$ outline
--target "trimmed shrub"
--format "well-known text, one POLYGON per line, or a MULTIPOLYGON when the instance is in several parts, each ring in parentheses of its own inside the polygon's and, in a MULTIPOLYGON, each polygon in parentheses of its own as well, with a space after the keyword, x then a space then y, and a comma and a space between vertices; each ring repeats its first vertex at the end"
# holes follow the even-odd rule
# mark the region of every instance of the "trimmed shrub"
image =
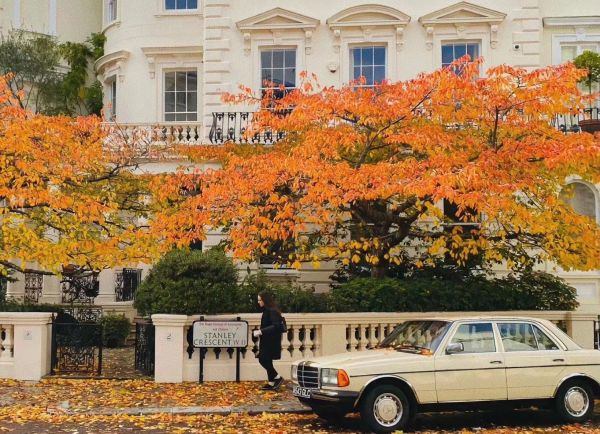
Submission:
POLYGON ((101 322, 103 329, 103 345, 109 348, 115 348, 124 346, 131 329, 131 323, 128 318, 122 315, 115 315, 112 314, 102 317, 101 322))
POLYGON ((16 301, 8 300, 3 304, 0 303, 0 311, 7 312, 50 312, 59 313, 64 312, 65 306, 61 305, 51 304, 37 304, 21 303, 16 301))
POLYGON ((487 279, 483 276, 468 277, 463 280, 450 280, 435 278, 416 277, 403 279, 387 279, 357 278, 331 290, 331 306, 334 311, 365 312, 373 311, 377 312, 394 311, 408 312, 413 311, 483 311, 506 310, 574 310, 578 305, 576 298, 576 290, 568 285, 564 280, 546 273, 532 272, 517 276, 511 275, 504 278, 487 279))
POLYGON ((249 276, 240 285, 238 302, 235 311, 240 312, 259 312, 260 309, 257 303, 257 297, 258 293, 264 290, 269 291, 273 294, 278 305, 284 313, 329 312, 329 299, 328 294, 316 293, 314 289, 292 284, 285 284, 270 282, 265 272, 260 272, 249 276))
POLYGON ((149 315, 157 313, 190 315, 199 313, 208 315, 212 314, 234 312, 238 296, 237 292, 237 270, 231 259, 218 249, 212 249, 205 252, 194 250, 174 250, 168 253, 155 264, 136 292, 136 297, 134 305, 141 315, 149 315))

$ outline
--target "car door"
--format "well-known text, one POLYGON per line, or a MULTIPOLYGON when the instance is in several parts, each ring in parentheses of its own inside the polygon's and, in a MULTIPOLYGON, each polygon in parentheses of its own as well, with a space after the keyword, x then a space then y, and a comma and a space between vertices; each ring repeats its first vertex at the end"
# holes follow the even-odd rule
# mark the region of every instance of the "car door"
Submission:
POLYGON ((531 322, 521 321, 504 321, 497 324, 505 357, 508 399, 523 399, 546 398, 552 397, 556 387, 557 378, 564 369, 566 362, 566 355, 560 345, 546 333, 540 325, 531 322))
POLYGON ((435 377, 438 402, 463 402, 472 401, 503 400, 507 399, 506 378, 504 363, 504 355, 499 349, 497 334, 491 321, 483 321, 479 322, 469 322, 458 324, 442 350, 435 357, 435 377), (462 344, 463 351, 448 354, 447 349, 449 344, 462 344))

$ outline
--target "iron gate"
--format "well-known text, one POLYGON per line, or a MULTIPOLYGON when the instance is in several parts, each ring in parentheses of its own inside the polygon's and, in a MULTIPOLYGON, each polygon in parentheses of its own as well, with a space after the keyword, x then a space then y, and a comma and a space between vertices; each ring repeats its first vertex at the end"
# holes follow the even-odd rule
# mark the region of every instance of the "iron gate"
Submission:
POLYGON ((136 322, 135 347, 135 368, 141 372, 150 376, 154 375, 155 357, 155 326, 150 322, 136 322))
POLYGON ((52 343, 51 374, 93 374, 102 375, 103 327, 99 320, 102 314, 101 308, 76 308, 57 316, 53 322, 52 333, 52 343))

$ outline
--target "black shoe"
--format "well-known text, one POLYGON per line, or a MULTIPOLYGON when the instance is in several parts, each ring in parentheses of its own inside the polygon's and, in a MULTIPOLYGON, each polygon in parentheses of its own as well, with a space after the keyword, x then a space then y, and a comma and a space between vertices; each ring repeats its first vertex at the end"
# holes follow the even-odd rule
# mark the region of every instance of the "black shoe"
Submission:
POLYGON ((267 384, 264 385, 260 387, 260 390, 273 390, 274 388, 274 386, 267 383, 267 384))
POLYGON ((277 390, 282 384, 284 380, 283 377, 279 377, 279 378, 274 380, 274 385, 272 387, 273 390, 277 390))

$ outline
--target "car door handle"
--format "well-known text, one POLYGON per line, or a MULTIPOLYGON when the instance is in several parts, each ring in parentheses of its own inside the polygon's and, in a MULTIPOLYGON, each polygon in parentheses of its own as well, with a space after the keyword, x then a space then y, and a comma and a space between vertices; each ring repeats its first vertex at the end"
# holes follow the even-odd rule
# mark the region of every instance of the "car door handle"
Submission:
POLYGON ((561 358, 556 358, 558 359, 553 359, 553 362, 564 362, 565 360, 561 358))
POLYGON ((502 364, 502 361, 496 360, 494 361, 490 361, 490 364, 502 364))

